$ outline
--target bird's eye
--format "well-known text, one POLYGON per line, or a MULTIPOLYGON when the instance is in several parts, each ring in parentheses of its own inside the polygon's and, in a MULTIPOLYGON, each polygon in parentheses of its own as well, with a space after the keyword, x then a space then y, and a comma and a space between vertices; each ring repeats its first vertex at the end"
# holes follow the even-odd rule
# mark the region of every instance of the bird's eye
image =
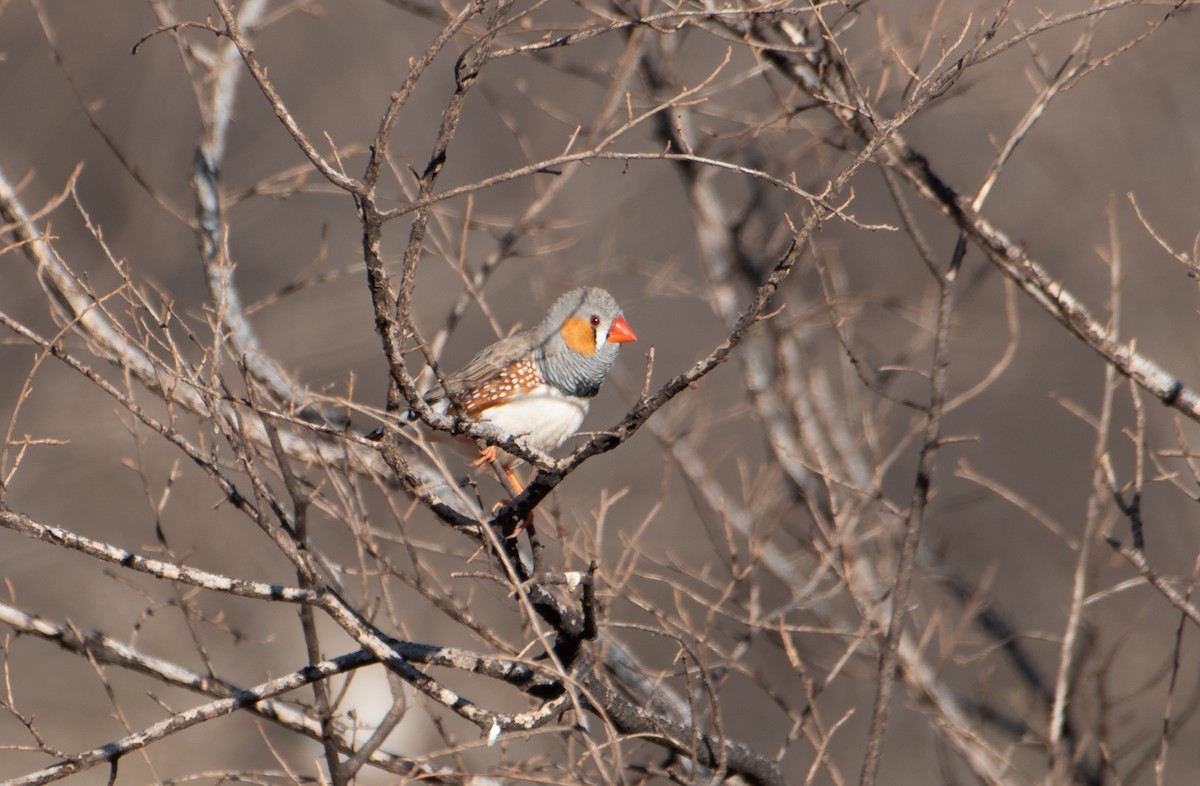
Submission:
POLYGON ((591 327, 595 328, 599 326, 601 321, 597 315, 592 315, 589 320, 591 327))

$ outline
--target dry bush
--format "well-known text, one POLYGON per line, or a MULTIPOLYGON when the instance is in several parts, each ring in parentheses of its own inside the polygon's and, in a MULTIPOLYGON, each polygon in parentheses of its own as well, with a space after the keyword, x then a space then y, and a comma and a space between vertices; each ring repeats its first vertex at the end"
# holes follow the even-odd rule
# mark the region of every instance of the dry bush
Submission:
POLYGON ((1 564, 5 578, 0 775, 6 784, 41 784, 77 773, 93 782, 643 783, 1196 783, 1196 519, 1199 397, 1194 387, 1200 140, 1196 11, 1189 2, 783 2, 770 4, 200 0, 117 3, 0 2, 4 122, 0 127, 1 564), (518 439, 423 408, 418 395, 488 342, 538 318, 556 294, 583 283, 611 289, 642 340, 627 347, 579 436, 548 457, 518 439), (499 479, 429 445, 437 429, 504 446, 528 459, 528 487, 509 502, 499 479), (413 406, 427 423, 397 427, 395 415, 413 406))

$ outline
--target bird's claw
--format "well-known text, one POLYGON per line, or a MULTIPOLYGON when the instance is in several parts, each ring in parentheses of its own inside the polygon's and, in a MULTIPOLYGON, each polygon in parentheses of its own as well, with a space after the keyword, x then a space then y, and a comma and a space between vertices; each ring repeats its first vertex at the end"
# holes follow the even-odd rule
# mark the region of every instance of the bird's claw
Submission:
POLYGON ((472 468, 478 468, 490 463, 495 462, 497 457, 497 449, 495 445, 490 445, 480 451, 480 456, 468 465, 472 468))

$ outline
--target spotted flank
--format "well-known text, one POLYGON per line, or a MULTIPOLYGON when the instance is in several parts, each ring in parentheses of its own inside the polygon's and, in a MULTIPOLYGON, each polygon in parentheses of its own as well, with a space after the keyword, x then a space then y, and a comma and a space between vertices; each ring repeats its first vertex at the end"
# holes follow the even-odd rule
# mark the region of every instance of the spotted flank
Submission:
POLYGON ((485 411, 498 404, 503 403, 516 394, 524 395, 543 385, 543 379, 532 359, 527 356, 500 370, 497 374, 480 385, 457 395, 467 418, 478 419, 485 411))

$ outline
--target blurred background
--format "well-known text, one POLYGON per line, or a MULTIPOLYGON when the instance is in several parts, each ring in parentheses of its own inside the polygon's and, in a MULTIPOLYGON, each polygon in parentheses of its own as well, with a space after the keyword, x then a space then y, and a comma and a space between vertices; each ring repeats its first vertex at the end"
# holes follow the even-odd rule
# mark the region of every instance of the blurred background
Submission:
MULTIPOLYGON (((564 162, 438 202, 416 268, 412 323, 439 344, 441 368, 453 371, 498 335, 535 322, 559 293, 582 284, 611 290, 640 339, 626 347, 583 428, 610 428, 639 398, 713 352, 786 250, 813 204, 747 168, 819 195, 864 146, 847 116, 784 75, 788 61, 853 80, 878 118, 889 118, 923 95, 920 79, 975 54, 944 94, 921 105, 898 132, 947 184, 972 199, 1024 117, 1039 108, 979 211, 1126 342, 1190 388, 1200 384, 1195 270, 1200 176, 1200 27, 1192 3, 890 3, 693 5, 517 3, 487 46, 496 53, 471 85, 435 191, 440 193, 616 137, 605 150, 648 154, 648 159, 564 162), (741 171, 652 158, 667 149, 745 168, 741 171), (558 47, 536 45, 584 31, 558 47)), ((788 783, 858 781, 878 679, 877 658, 925 427, 939 290, 896 206, 902 202, 944 273, 959 229, 901 183, 891 190, 881 167, 867 163, 829 201, 854 219, 824 217, 760 322, 726 362, 666 405, 623 446, 585 462, 538 510, 549 570, 580 570, 598 560, 605 631, 637 654, 647 676, 689 703, 698 723, 778 761, 788 783)), ((950 321, 946 412, 910 603, 908 649, 884 742, 880 783, 1191 783, 1200 776, 1195 627, 1101 539, 1132 540, 1107 478, 1130 500, 1140 472, 1146 560, 1183 596, 1190 592, 1200 550, 1192 421, 1128 384, 971 245, 961 266, 950 321), (973 743, 1008 767, 987 771, 963 751, 973 743), (1057 679, 1066 722, 1052 730, 1057 679)), ((136 336, 150 312, 127 299, 126 283, 169 308, 181 358, 242 388, 242 375, 222 347, 196 229, 195 155, 211 122, 216 57, 230 46, 214 5, 199 1, 105 3, 0 1, 0 171, 59 261, 136 336)), ((3 507, 104 543, 234 577, 295 585, 295 569, 192 460, 89 380, 7 329, 0 338, 3 507)), ((350 195, 320 177, 234 54, 231 122, 222 137, 219 183, 233 281, 261 349, 305 391, 293 406, 353 400, 352 434, 377 427, 389 380, 365 279, 360 216, 350 195)), ((247 687, 308 662, 294 608, 169 584, 4 529, 0 546, 5 604, 247 687)), ((538 654, 536 639, 504 584, 450 574, 498 570, 385 476, 296 463, 323 495, 342 501, 314 513, 313 538, 381 629, 403 639, 503 653, 430 599, 442 592, 488 623, 513 653, 538 654)), ((391 97, 459 7, 413 2, 265 2, 245 31, 281 100, 320 153, 358 178, 391 97)), ((16 778, 203 702, 195 694, 26 636, 5 635, 0 778, 16 778)), ((366 736, 398 694, 410 705, 384 748, 466 776, 569 782, 663 780, 665 752, 649 743, 624 742, 622 759, 587 760, 572 730, 516 735, 489 749, 472 727, 371 668, 352 679, 339 716, 366 736)), ((319 779, 321 745, 243 713, 205 723, 120 761, 122 781, 319 779)), ((398 115, 376 199, 383 210, 409 207, 455 87, 454 64, 485 32, 491 3, 439 52, 398 115)), ((209 414, 171 407, 82 333, 66 330, 64 347, 239 478, 245 470, 209 414)), ((48 338, 64 327, 56 302, 6 219, 0 243, 0 313, 48 338)), ((438 674, 482 704, 515 713, 530 702, 467 674, 438 674)), ((415 213, 386 222, 380 252, 397 278, 415 213)), ((358 646, 329 620, 318 620, 326 656, 358 646)), ((485 508, 505 494, 491 477, 475 477, 485 508)), ((73 777, 76 783, 108 782, 106 766, 73 777)), ((382 784, 395 776, 365 768, 358 777, 382 784)))

